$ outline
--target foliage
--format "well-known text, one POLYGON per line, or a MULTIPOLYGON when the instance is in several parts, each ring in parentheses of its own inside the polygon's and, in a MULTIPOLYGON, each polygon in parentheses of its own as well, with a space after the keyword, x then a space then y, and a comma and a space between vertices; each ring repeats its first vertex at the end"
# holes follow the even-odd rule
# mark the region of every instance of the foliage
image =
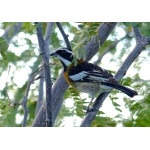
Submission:
MULTIPOLYGON (((0 79, 1 83, 0 88, 0 126, 21 126, 21 121, 24 113, 21 104, 21 102, 26 90, 28 80, 30 73, 37 69, 41 64, 41 58, 38 50, 39 48, 34 24, 26 22, 22 23, 22 27, 20 31, 14 35, 15 28, 14 27, 15 23, 6 22, 0 23, 0 29, 5 33, 7 28, 11 27, 8 35, 11 39, 9 43, 3 33, 1 33, 0 42, 0 79)), ((121 82, 124 86, 130 86, 138 91, 139 95, 132 100, 116 90, 112 91, 110 97, 110 103, 116 111, 116 116, 111 116, 107 115, 104 110, 99 112, 96 117, 91 126, 98 127, 102 127, 109 126, 113 127, 122 124, 122 126, 150 126, 150 118, 149 120, 150 112, 150 99, 149 101, 150 93, 149 85, 150 83, 150 78, 146 77, 142 74, 142 67, 146 65, 148 67, 150 63, 149 56, 150 54, 148 46, 131 66, 126 75, 121 82), (119 116, 124 116, 124 111, 122 111, 122 106, 130 112, 129 116, 125 118, 119 116)), ((111 70, 114 74, 123 62, 127 55, 131 52, 134 47, 135 43, 134 37, 132 31, 132 27, 136 26, 140 27, 141 33, 146 36, 150 36, 150 23, 118 23, 118 24, 99 51, 91 61, 103 66, 105 68, 111 70), (117 40, 119 40, 124 37, 125 37, 113 47, 109 47, 117 40), (107 49, 107 53, 99 60, 98 58, 104 54, 107 49)), ((85 59, 86 55, 85 46, 90 40, 92 36, 97 35, 97 30, 102 23, 86 22, 73 23, 63 22, 62 26, 69 37, 72 48, 78 58, 82 58, 85 59)), ((64 118, 69 117, 71 118, 75 116, 83 119, 85 115, 85 110, 88 105, 90 100, 88 97, 72 88, 69 88, 64 95, 64 102, 56 121, 55 126, 65 126, 64 118), (68 98, 73 107, 67 107, 65 103, 68 98)), ((27 103, 29 114, 27 122, 27 126, 31 126, 35 117, 35 113, 38 96, 38 92, 39 80, 36 80, 31 86, 27 103)), ((65 45, 64 40, 60 37, 60 33, 55 25, 52 33, 50 45, 51 50, 65 45)), ((60 73, 62 67, 59 61, 50 58, 51 66, 51 70, 52 82, 54 82, 60 73)), ((47 23, 42 23, 43 34, 46 30, 47 23)), ((102 108, 107 107, 104 103, 102 108)))

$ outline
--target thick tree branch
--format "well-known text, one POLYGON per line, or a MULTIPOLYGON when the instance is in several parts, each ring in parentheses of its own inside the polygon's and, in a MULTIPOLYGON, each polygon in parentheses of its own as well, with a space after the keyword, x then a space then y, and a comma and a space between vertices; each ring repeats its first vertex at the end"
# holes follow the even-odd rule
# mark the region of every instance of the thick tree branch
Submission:
MULTIPOLYGON (((63 74, 63 70, 60 75, 55 82, 52 87, 52 93, 53 109, 53 122, 54 124, 54 120, 55 120, 62 105, 63 101, 63 96, 65 92, 68 87, 68 85, 64 78, 63 74)), ((44 121, 46 117, 46 103, 44 102, 41 107, 37 115, 35 120, 34 121, 32 126, 37 127, 44 127, 45 125, 45 121, 44 121)))
POLYGON ((49 45, 51 38, 49 37, 51 37, 54 24, 53 22, 49 22, 48 21, 46 30, 45 35, 45 46, 47 50, 46 51, 47 57, 49 57, 49 53, 50 53, 49 49, 49 45))
MULTIPOLYGON (((136 45, 132 52, 130 53, 120 68, 117 72, 115 76, 115 78, 119 80, 123 78, 123 77, 126 73, 126 72, 129 68, 130 66, 139 55, 146 46, 146 45, 150 44, 149 36, 148 38, 147 38, 141 35, 140 32, 139 28, 136 27, 132 30, 134 30, 134 34, 136 39, 137 44, 136 45)), ((96 99, 93 105, 92 109, 93 111, 87 113, 87 114, 81 124, 81 127, 86 127, 90 126, 91 123, 94 119, 96 115, 96 114, 99 110, 99 109, 102 105, 104 101, 109 94, 111 92, 106 92, 108 93, 101 93, 96 99)))
POLYGON ((51 127, 52 127, 52 105, 51 90, 51 84, 52 86, 50 72, 49 61, 49 57, 47 55, 45 43, 42 32, 41 23, 38 23, 36 26, 37 34, 40 50, 42 57, 44 65, 44 69, 43 67, 45 79, 46 85, 46 126, 51 127))
MULTIPOLYGON (((53 109, 53 123, 57 116, 62 104, 63 100, 63 96, 65 92, 68 87, 68 85, 66 81, 64 79, 63 74, 63 70, 60 76, 61 77, 57 79, 53 87, 52 88, 52 93, 53 109), (59 85, 59 90, 58 88, 59 85)), ((34 121, 32 126, 37 126, 35 127, 41 126, 45 126, 45 122, 41 121, 42 120, 46 117, 45 113, 45 109, 46 105, 44 102, 41 108, 40 107, 40 111, 37 115, 35 120, 34 121)), ((61 23, 57 23, 57 25, 59 28, 60 32, 61 32, 64 39, 68 48, 71 49, 70 43, 69 42, 68 37, 65 33, 60 24, 61 23)))
POLYGON ((65 33, 60 23, 58 22, 56 22, 57 25, 64 39, 68 49, 72 50, 70 43, 68 39, 68 37, 65 33))
POLYGON ((133 28, 133 29, 136 41, 138 44, 139 40, 143 37, 142 36, 139 29, 136 27, 133 28))
MULTIPOLYGON (((39 81, 39 90, 38 88, 39 93, 36 107, 36 115, 39 110, 43 102, 43 92, 44 78, 44 74, 43 69, 40 74, 42 74, 39 76, 42 76, 39 81)), ((51 40, 50 36, 51 36, 54 23, 50 22, 48 22, 47 25, 45 33, 45 42, 46 54, 48 58, 49 56, 49 48, 50 38, 51 40)), ((44 65, 42 61, 42 67, 44 65)))
POLYGON ((88 61, 98 52, 100 45, 101 47, 109 35, 116 25, 118 23, 113 22, 115 23, 104 23, 101 25, 100 26, 98 30, 98 36, 94 36, 91 40, 91 41, 87 43, 86 48, 86 52, 87 56, 86 61, 88 61))
MULTIPOLYGON (((55 82, 52 88, 52 92, 53 108, 54 115, 53 116, 53 124, 54 122, 62 104, 63 100, 63 96, 68 87, 68 85, 64 78, 63 74, 62 72, 55 82)), ((97 52, 99 48, 99 41, 97 36, 96 36, 92 38, 90 42, 88 42, 86 46, 87 54, 87 61, 91 59, 97 52)), ((38 126, 42 127, 45 126, 45 117, 46 111, 45 107, 46 105, 47 104, 43 103, 34 121, 32 126, 38 126)), ((104 26, 99 28, 98 32, 102 32, 100 31, 99 30, 103 30, 103 28, 106 28, 105 32, 108 33, 106 34, 104 32, 101 34, 105 34, 105 35, 101 36, 101 40, 102 40, 101 44, 103 44, 106 39, 113 29, 115 27, 116 23, 105 23, 100 26, 104 26), (105 26, 109 26, 108 27, 108 28, 106 27, 105 26)))
POLYGON ((98 34, 100 41, 100 45, 101 47, 109 35, 116 25, 118 23, 113 22, 109 23, 111 22, 106 22, 108 23, 105 23, 101 25, 99 31, 98 29, 98 34))

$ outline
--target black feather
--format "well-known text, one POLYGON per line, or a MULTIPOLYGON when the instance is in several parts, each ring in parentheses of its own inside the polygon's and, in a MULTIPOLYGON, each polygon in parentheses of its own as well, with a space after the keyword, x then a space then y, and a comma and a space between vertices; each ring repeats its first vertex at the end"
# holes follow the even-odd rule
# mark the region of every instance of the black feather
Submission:
POLYGON ((137 95, 139 94, 135 91, 131 89, 126 87, 119 84, 108 82, 101 82, 101 85, 104 85, 109 86, 116 89, 121 91, 126 94, 130 97, 135 97, 133 96, 137 95))

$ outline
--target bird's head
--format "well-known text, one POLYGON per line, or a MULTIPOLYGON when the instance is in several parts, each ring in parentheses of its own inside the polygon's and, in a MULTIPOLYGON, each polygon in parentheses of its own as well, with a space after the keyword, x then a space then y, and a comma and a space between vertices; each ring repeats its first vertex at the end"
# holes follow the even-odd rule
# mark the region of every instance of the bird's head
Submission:
POLYGON ((57 51, 53 53, 50 54, 50 56, 53 56, 58 58, 62 63, 64 67, 65 68, 69 66, 72 62, 74 58, 73 56, 73 52, 70 50, 66 48, 61 48, 57 49, 57 51))

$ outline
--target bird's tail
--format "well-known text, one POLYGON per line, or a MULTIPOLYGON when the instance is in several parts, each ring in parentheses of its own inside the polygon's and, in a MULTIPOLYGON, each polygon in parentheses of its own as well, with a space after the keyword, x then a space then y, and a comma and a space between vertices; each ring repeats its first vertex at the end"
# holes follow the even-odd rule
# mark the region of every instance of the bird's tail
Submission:
POLYGON ((121 91, 130 97, 134 97, 134 96, 139 94, 135 91, 131 89, 126 87, 119 84, 114 83, 110 82, 101 82, 102 85, 110 86, 111 87, 121 91))

